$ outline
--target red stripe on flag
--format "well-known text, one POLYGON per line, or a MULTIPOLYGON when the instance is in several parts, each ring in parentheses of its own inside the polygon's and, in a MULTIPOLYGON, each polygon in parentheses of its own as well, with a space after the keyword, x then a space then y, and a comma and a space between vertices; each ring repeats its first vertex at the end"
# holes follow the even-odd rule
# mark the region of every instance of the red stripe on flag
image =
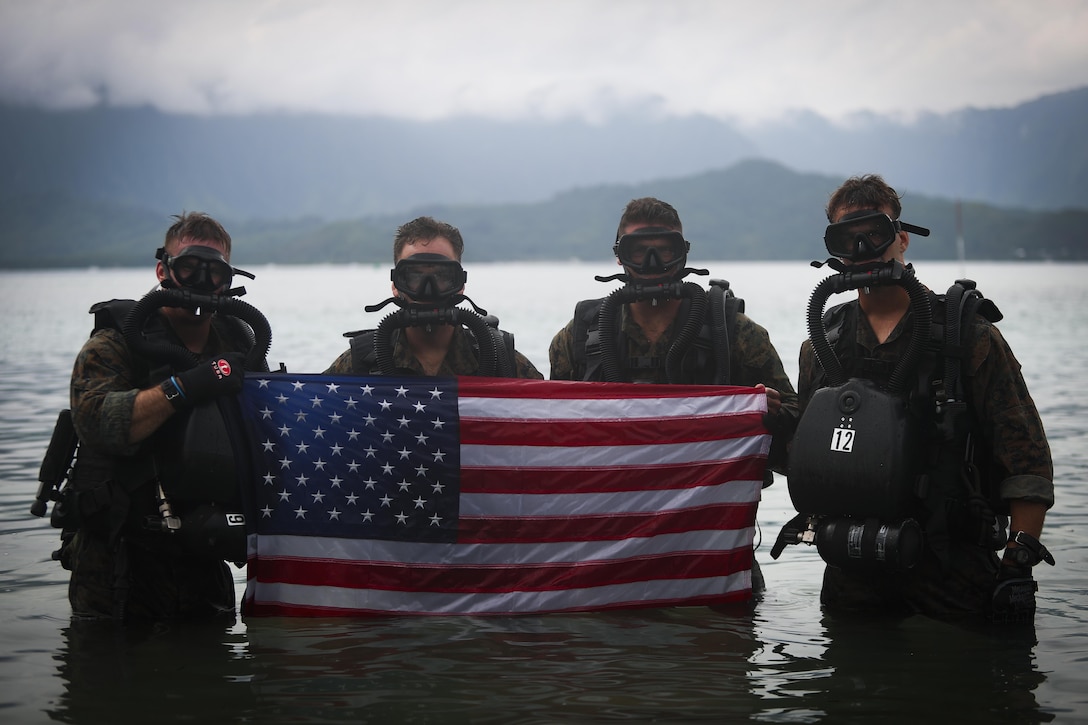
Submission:
POLYGON ((748 528, 754 525, 758 503, 719 504, 661 512, 637 513, 616 513, 571 517, 556 517, 480 518, 461 516, 459 520, 458 543, 464 544, 543 543, 551 542, 619 540, 685 532, 748 528))
POLYGON ((578 381, 540 381, 524 379, 467 377, 457 378, 458 397, 531 399, 537 398, 573 400, 646 399, 693 398, 699 397, 718 398, 735 394, 751 394, 755 391, 751 388, 738 386, 641 384, 597 382, 590 384, 578 381))
POLYGON ((725 481, 762 481, 765 459, 752 457, 730 461, 699 463, 671 466, 624 468, 620 467, 598 468, 495 468, 465 467, 461 469, 461 489, 463 493, 515 493, 538 494, 613 492, 639 490, 675 490, 715 484, 725 481))
POLYGON ((324 586, 355 589, 403 590, 448 593, 496 593, 516 591, 546 591, 589 588, 646 581, 720 577, 751 568, 752 550, 747 548, 729 551, 669 553, 664 555, 589 562, 562 562, 554 564, 519 564, 515 566, 489 566, 409 565, 385 562, 313 560, 285 558, 265 558, 260 561, 254 578, 263 583, 277 582, 308 586, 324 586))
MULTIPOLYGON (((392 611, 385 609, 370 609, 360 606, 354 606, 350 608, 260 601, 253 599, 246 599, 243 604, 243 615, 249 617, 309 617, 316 618, 339 617, 381 617, 410 615, 459 616, 460 612, 438 612, 403 609, 392 611)), ((546 611, 553 613, 568 613, 604 611, 680 606, 721 606, 745 602, 751 599, 751 589, 741 589, 714 595, 628 600, 605 604, 597 603, 583 606, 549 607, 546 611)), ((512 612, 477 612, 472 616, 503 616, 512 612)))
POLYGON ((461 444, 549 446, 653 445, 740 438, 767 433, 762 421, 763 413, 756 412, 731 415, 665 417, 643 422, 628 420, 534 420, 486 419, 462 417, 460 434, 461 444))

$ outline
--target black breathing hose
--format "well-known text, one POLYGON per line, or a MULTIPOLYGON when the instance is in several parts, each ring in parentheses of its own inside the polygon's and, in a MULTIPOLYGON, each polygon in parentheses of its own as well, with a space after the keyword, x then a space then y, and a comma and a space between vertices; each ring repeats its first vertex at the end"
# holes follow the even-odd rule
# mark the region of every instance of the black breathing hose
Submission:
POLYGON ((832 294, 865 287, 886 286, 900 286, 906 290, 910 299, 910 306, 915 316, 911 339, 906 353, 898 360, 886 385, 887 392, 900 395, 905 392, 921 355, 928 343, 932 319, 932 310, 928 294, 924 286, 916 279, 913 268, 904 266, 893 259, 888 265, 854 271, 848 270, 826 278, 817 285, 810 298, 807 315, 809 337, 817 360, 827 376, 827 387, 842 386, 847 380, 843 367, 829 341, 823 325, 824 304, 832 294))
MULTIPOLYGON (((945 343, 946 349, 953 349, 960 341, 960 305, 966 290, 962 284, 955 284, 949 290, 946 298, 945 321, 945 343)), ((958 385, 961 361, 955 355, 944 355, 944 382, 946 399, 953 400, 958 394, 958 385)))
POLYGON ((264 362, 270 349, 272 333, 270 325, 264 315, 253 306, 235 297, 202 294, 182 289, 160 289, 152 291, 139 300, 126 316, 122 326, 122 333, 129 347, 137 354, 159 364, 167 364, 179 370, 191 368, 199 362, 199 355, 178 344, 164 341, 149 341, 143 331, 145 324, 157 310, 163 307, 180 307, 190 309, 200 309, 207 313, 215 312, 235 317, 247 323, 252 328, 255 344, 246 355, 245 366, 246 370, 254 371, 267 369, 264 362))
POLYGON ((666 375, 670 382, 679 382, 679 368, 683 355, 697 335, 701 326, 706 304, 706 297, 702 287, 692 282, 673 282, 666 285, 646 285, 630 283, 612 292, 604 301, 598 314, 598 327, 601 343, 603 379, 607 382, 624 382, 617 347, 620 313, 623 304, 651 298, 662 299, 687 298, 692 300, 692 309, 680 333, 671 345, 666 357, 666 375))
POLYGON ((842 290, 836 289, 839 275, 834 275, 821 281, 816 287, 811 295, 807 310, 807 324, 809 336, 817 362, 825 372, 828 387, 838 387, 846 382, 845 372, 828 339, 826 331, 823 326, 823 312, 826 301, 834 293, 842 290))
POLYGON ((723 288, 712 283, 709 293, 709 305, 710 321, 712 333, 711 337, 715 359, 715 376, 712 384, 721 385, 730 384, 731 370, 731 354, 729 332, 725 315, 723 300, 726 292, 723 288))
POLYGON ((683 382, 681 365, 683 358, 691 344, 697 337, 702 326, 707 304, 707 298, 702 287, 694 283, 685 282, 680 296, 692 300, 689 312, 680 331, 671 345, 666 355, 666 378, 670 384, 678 384, 683 382))
POLYGON ((479 356, 478 375, 488 377, 496 376, 498 356, 494 337, 485 319, 476 312, 456 307, 446 307, 422 309, 411 307, 404 307, 391 313, 381 320, 374 335, 374 347, 377 363, 383 375, 393 375, 396 371, 392 354, 392 334, 394 330, 408 327, 438 324, 464 325, 472 332, 478 344, 479 356))

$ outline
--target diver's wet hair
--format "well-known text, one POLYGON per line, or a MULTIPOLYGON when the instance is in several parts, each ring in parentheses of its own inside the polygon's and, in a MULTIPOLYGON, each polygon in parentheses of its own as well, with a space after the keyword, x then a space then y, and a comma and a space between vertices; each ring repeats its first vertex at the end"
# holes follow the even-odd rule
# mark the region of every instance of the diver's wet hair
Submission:
POLYGON ((171 217, 177 221, 166 231, 163 247, 169 252, 174 253, 178 252, 176 246, 184 240, 189 239, 197 242, 206 241, 213 241, 222 245, 225 255, 229 259, 231 248, 231 236, 219 222, 206 214, 199 212, 184 212, 171 217))
POLYGON ((436 220, 428 216, 421 216, 402 225, 398 228, 394 237, 393 254, 394 261, 398 260, 404 247, 413 242, 444 237, 450 241, 453 247, 457 260, 461 262, 464 246, 463 239, 458 229, 450 224, 436 220))
POLYGON ((855 176, 848 179, 832 193, 825 210, 828 221, 835 222, 834 217, 839 210, 850 208, 854 209, 891 210, 890 219, 898 219, 902 211, 900 197, 896 191, 886 183, 880 175, 868 174, 861 176, 855 176))
POLYGON ((617 230, 616 239, 622 236, 626 227, 631 224, 643 224, 683 232, 682 225, 678 213, 674 207, 667 203, 652 197, 644 197, 629 201, 621 217, 617 230))

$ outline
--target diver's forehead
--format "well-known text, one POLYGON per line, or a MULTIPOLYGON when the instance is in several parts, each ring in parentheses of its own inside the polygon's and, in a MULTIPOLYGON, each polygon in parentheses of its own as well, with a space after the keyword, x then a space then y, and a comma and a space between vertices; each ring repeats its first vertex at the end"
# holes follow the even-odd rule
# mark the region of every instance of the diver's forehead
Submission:
POLYGON ((419 253, 425 253, 438 254, 448 259, 456 261, 457 257, 453 243, 443 235, 427 239, 415 239, 404 244, 396 262, 419 253))
POLYGON ((832 218, 832 223, 837 223, 843 221, 845 217, 854 214, 868 213, 875 214, 884 214, 891 218, 891 210, 885 208, 862 205, 849 205, 847 206, 837 207, 832 218))

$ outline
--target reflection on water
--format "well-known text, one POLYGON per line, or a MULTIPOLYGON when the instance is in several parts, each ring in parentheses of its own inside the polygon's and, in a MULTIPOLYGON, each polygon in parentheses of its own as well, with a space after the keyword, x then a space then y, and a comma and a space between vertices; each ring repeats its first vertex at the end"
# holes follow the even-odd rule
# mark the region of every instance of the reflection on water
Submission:
POLYGON ((63 629, 56 669, 65 691, 46 711, 59 722, 142 723, 153 717, 211 722, 551 722, 562 720, 736 721, 743 719, 801 722, 871 722, 878 717, 908 723, 940 716, 941 721, 1049 722, 1055 714, 1040 711, 1034 691, 1045 678, 1032 664, 1032 633, 1017 637, 965 630, 919 618, 838 622, 824 619, 813 633, 774 643, 756 606, 756 610, 716 611, 700 608, 640 612, 491 619, 455 618, 363 621, 263 619, 233 628, 180 625, 125 629, 102 623, 73 622, 63 629))
POLYGON ((250 669, 244 657, 245 637, 216 625, 119 627, 107 622, 72 621, 62 629, 62 645, 57 653, 57 675, 63 685, 63 693, 45 708, 51 719, 68 723, 139 723, 184 720, 203 723, 234 722, 253 709, 254 699, 248 687, 231 684, 244 682, 250 669))
POLYGON ((841 621, 825 616, 823 622, 828 643, 823 659, 834 673, 824 680, 817 700, 828 703, 826 711, 836 723, 848 717, 860 721, 872 721, 892 713, 897 723, 931 719, 938 712, 943 721, 1049 722, 1054 715, 1040 712, 1034 691, 1046 678, 1032 666, 1032 648, 1036 643, 1033 628, 1016 629, 980 628, 974 631, 918 617, 897 621, 870 619, 841 621))
POLYGON ((752 632, 752 616, 697 610, 496 619, 459 618, 362 622, 268 619, 250 623, 243 634, 209 627, 185 626, 122 629, 100 623, 74 622, 63 630, 64 644, 58 654, 58 673, 65 691, 48 713, 62 722, 145 722, 152 717, 178 715, 199 721, 313 722, 330 721, 412 722, 542 722, 570 718, 690 720, 715 718, 740 719, 762 710, 761 695, 749 683, 749 661, 759 645, 752 632))
MULTIPOLYGON (((717 611, 700 608, 507 618, 392 619, 368 621, 262 619, 223 626, 183 625, 119 629, 107 624, 69 621, 65 572, 48 557, 57 544, 56 531, 28 514, 40 459, 58 409, 65 405, 71 361, 89 330, 88 305, 102 298, 141 295, 152 282, 148 271, 0 274, 0 290, 7 312, 0 329, 0 501, 0 704, 6 722, 135 723, 151 722, 416 722, 697 721, 836 722, 1075 722, 1087 705, 1088 565, 1082 552, 1088 520, 1088 398, 1087 268, 990 266, 968 272, 1007 314, 1001 327, 1017 352, 1044 419, 1055 455, 1058 504, 1048 517, 1046 540, 1059 565, 1036 572, 1041 584, 1035 633, 960 627, 927 620, 830 620, 818 610, 821 562, 811 547, 791 547, 778 562, 768 558, 767 545, 792 513, 784 479, 765 491, 759 514, 764 544, 757 554, 769 587, 753 605, 717 611)), ((274 328, 273 359, 298 372, 320 370, 345 348, 342 331, 377 324, 360 310, 389 290, 386 269, 271 268, 259 271, 247 300, 266 313, 274 328), (316 297, 300 307, 283 289, 310 289, 316 297)), ((565 323, 576 299, 604 294, 591 275, 605 271, 592 265, 473 265, 470 295, 518 334, 518 346, 544 370, 549 337, 565 323), (559 305, 520 301, 514 292, 528 279, 548 279, 559 305)), ((794 375, 807 295, 824 274, 801 266, 750 264, 709 265, 714 276, 729 278, 754 318, 770 330, 790 374, 794 375), (749 280, 781 279, 780 290, 749 280)), ((950 281, 964 273, 953 265, 924 264, 918 271, 924 281, 950 281)))
POLYGON ((756 647, 749 619, 735 619, 703 610, 697 619, 675 613, 537 617, 480 620, 465 618, 342 626, 275 621, 255 622, 249 625, 251 653, 259 664, 254 688, 260 693, 260 710, 304 712, 308 701, 317 707, 331 707, 329 718, 364 716, 376 722, 434 722, 444 720, 482 722, 530 722, 591 716, 606 719, 632 717, 680 720, 712 715, 746 717, 760 707, 747 684, 748 661, 756 647))

